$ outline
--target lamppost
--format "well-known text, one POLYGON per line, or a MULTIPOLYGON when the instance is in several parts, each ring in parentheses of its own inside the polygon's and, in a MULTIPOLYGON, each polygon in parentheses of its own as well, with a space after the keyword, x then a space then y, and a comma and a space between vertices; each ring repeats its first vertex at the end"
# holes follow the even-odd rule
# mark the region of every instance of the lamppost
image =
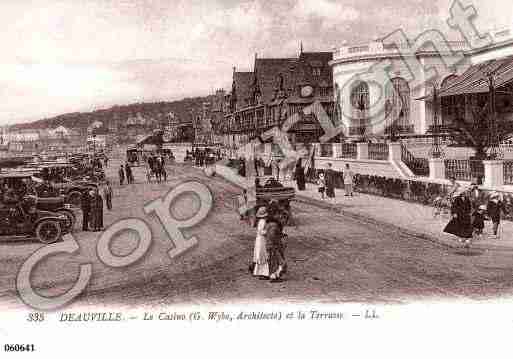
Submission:
POLYGON ((486 73, 489 90, 489 106, 488 129, 488 139, 489 151, 488 158, 492 160, 498 159, 502 158, 503 154, 499 146, 499 138, 497 126, 496 109, 496 96, 495 81, 494 76, 492 72, 486 73))
POLYGON ((433 99, 432 103, 433 109, 433 125, 432 129, 433 137, 433 143, 431 148, 429 154, 431 158, 443 158, 445 155, 440 145, 440 128, 438 116, 438 109, 439 105, 437 84, 434 82, 432 83, 433 89, 433 99))

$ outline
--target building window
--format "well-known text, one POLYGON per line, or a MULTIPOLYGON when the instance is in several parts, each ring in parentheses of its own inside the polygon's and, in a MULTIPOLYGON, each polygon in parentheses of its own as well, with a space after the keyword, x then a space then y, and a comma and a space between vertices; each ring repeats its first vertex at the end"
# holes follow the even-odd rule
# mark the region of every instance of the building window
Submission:
POLYGON ((315 76, 321 76, 321 68, 313 68, 312 70, 312 74, 315 76))
POLYGON ((329 87, 320 87, 320 95, 324 97, 329 97, 331 94, 331 88, 329 87))
MULTIPOLYGON (((440 102, 439 101, 442 117, 442 126, 452 123, 456 116, 458 112, 459 101, 457 96, 449 96, 447 97, 443 97, 440 102)), ((453 74, 448 76, 443 80, 439 89, 443 89, 448 87, 459 77, 453 74)))
POLYGON ((389 82, 386 89, 386 102, 388 106, 386 106, 385 113, 389 126, 393 123, 399 127, 400 132, 411 132, 410 113, 411 104, 410 89, 406 80, 397 76, 389 82))
POLYGON ((367 83, 362 81, 359 81, 353 85, 351 92, 350 99, 352 108, 353 118, 360 121, 359 126, 363 126, 366 125, 365 120, 368 116, 368 112, 370 105, 369 87, 367 83))

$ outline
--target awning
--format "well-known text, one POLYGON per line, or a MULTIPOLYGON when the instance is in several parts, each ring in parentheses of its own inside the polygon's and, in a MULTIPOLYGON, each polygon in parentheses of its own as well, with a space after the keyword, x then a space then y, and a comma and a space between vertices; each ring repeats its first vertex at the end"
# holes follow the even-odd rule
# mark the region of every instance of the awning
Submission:
MULTIPOLYGON (((489 92, 487 74, 491 72, 494 76, 496 89, 513 82, 513 56, 492 60, 480 64, 472 65, 462 74, 439 90, 438 96, 443 97, 467 94, 485 93, 489 92)), ((416 99, 418 100, 433 101, 433 94, 430 93, 422 97, 416 99)))

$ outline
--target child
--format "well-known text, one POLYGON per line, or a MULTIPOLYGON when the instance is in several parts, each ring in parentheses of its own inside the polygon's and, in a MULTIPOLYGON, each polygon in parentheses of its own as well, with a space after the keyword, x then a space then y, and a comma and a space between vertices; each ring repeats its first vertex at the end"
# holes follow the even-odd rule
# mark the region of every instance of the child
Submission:
POLYGON ((320 173, 319 176, 317 183, 318 185, 318 191, 320 194, 322 200, 324 200, 325 191, 326 183, 325 177, 323 173, 320 173))
POLYGON ((484 205, 480 205, 472 214, 473 239, 477 240, 482 238, 484 226, 484 222, 486 218, 486 206, 484 205))

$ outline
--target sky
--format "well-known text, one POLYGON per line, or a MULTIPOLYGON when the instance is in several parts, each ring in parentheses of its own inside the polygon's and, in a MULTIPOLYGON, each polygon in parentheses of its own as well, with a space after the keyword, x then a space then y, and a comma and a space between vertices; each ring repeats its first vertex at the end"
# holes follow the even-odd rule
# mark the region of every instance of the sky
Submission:
MULTIPOLYGON (((450 5, 449 0, 181 0, 1 0, 0 5, 0 42, 2 49, 0 62, 0 125, 30 121, 69 112, 86 111, 135 102, 175 100, 190 96, 210 95, 216 88, 230 89, 232 69, 250 70, 256 53, 261 57, 296 56, 302 41, 305 51, 329 51, 346 43, 352 44, 365 43, 402 27, 411 38, 424 29, 435 28, 447 31, 445 23, 450 5)), ((477 28, 485 30, 510 24, 513 20, 511 0, 463 0, 463 4, 473 4, 478 11, 477 28)))

